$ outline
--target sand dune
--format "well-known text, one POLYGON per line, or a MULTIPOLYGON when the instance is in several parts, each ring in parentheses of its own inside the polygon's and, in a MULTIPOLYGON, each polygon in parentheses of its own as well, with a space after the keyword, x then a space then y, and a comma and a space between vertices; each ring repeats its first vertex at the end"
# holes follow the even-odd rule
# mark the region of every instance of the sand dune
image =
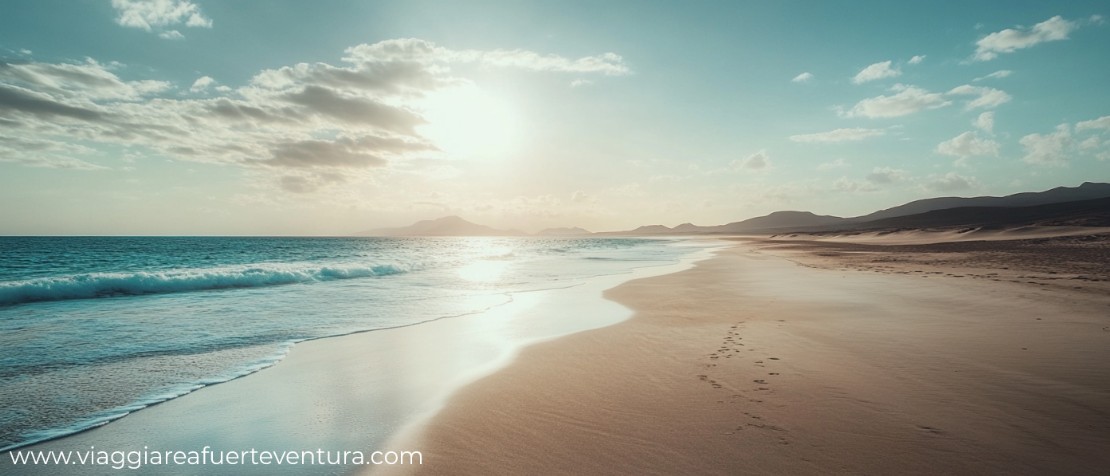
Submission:
POLYGON ((963 227, 932 229, 928 228, 908 228, 879 231, 859 231, 807 233, 803 232, 772 235, 770 239, 778 241, 804 241, 854 243, 864 243, 880 245, 924 244, 978 241, 995 241, 1056 238, 1060 237, 1110 235, 1110 227, 1056 226, 1021 226, 1001 228, 975 227, 963 227))

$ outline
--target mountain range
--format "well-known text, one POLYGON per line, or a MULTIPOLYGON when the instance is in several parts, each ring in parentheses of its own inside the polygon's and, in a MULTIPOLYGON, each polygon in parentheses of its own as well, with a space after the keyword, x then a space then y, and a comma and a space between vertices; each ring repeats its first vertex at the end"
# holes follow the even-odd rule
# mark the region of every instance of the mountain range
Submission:
MULTIPOLYGON (((584 236, 589 235, 624 236, 706 234, 767 234, 803 231, 837 231, 956 226, 1006 226, 1036 224, 1092 226, 1110 226, 1110 183, 1086 182, 1076 187, 1059 187, 1040 192, 1026 192, 1000 197, 989 196, 973 197, 941 197, 918 200, 865 215, 849 218, 815 214, 807 211, 778 211, 767 215, 721 225, 701 226, 685 223, 672 228, 662 225, 645 225, 632 230, 598 233, 592 233, 581 228, 550 228, 535 234, 539 236, 584 236)), ((432 220, 424 220, 407 227, 378 229, 361 232, 358 236, 519 236, 527 234, 513 230, 501 230, 473 223, 456 216, 451 216, 432 220)))
POLYGON ((500 230, 490 227, 470 222, 457 216, 449 216, 431 220, 419 221, 410 226, 394 228, 383 228, 368 230, 356 234, 360 236, 374 236, 391 237, 414 236, 517 236, 524 235, 524 233, 511 230, 500 230))

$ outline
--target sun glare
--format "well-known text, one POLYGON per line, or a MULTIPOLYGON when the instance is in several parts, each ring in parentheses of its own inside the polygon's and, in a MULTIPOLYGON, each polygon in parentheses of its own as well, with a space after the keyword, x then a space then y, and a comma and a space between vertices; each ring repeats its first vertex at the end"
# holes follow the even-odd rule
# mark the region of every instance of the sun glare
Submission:
POLYGON ((472 84, 437 91, 425 98, 421 108, 428 123, 419 128, 419 132, 429 139, 450 158, 471 159, 501 159, 512 153, 518 138, 517 116, 507 101, 472 84))

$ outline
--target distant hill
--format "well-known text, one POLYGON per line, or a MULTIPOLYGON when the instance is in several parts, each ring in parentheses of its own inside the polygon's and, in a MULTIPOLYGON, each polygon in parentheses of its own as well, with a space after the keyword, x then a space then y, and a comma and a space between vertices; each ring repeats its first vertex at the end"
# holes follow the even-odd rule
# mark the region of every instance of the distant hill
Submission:
POLYGON ((1110 226, 1110 197, 1103 198, 1017 207, 1005 206, 983 207, 961 207, 930 211, 918 214, 887 218, 860 223, 829 227, 829 231, 855 231, 904 228, 935 228, 965 226, 990 228, 1034 225, 1067 226, 1110 226))
POLYGON ((810 212, 794 211, 778 211, 767 215, 728 224, 721 226, 718 232, 727 233, 738 233, 764 231, 793 228, 817 227, 844 223, 846 219, 840 217, 814 214, 810 212))
POLYGON ((634 230, 621 232, 610 232, 605 234, 620 235, 648 235, 671 234, 728 234, 770 232, 787 229, 815 227, 846 222, 845 218, 816 215, 810 212, 790 211, 779 211, 768 215, 722 225, 710 226, 699 226, 689 223, 685 223, 672 228, 661 225, 642 226, 634 230))
POLYGON ((484 225, 475 224, 457 216, 449 216, 431 220, 423 220, 406 227, 373 229, 358 233, 357 236, 382 236, 386 237, 409 236, 514 236, 523 234, 512 230, 508 231, 495 229, 484 225))
POLYGON ((645 225, 631 231, 631 234, 660 234, 673 233, 672 229, 663 225, 645 225))
POLYGON ((700 227, 691 223, 683 223, 671 229, 673 232, 682 233, 699 233, 702 229, 707 227, 700 227))
POLYGON ((550 228, 542 230, 536 233, 536 235, 543 236, 583 236, 592 234, 591 232, 585 229, 577 227, 570 228, 564 227, 558 228, 550 228))
POLYGON ((954 197, 944 197, 919 200, 879 211, 866 215, 849 219, 854 222, 867 222, 892 217, 913 215, 936 210, 964 207, 1020 207, 1086 200, 1110 197, 1110 184, 1086 182, 1076 187, 1059 187, 1040 192, 1024 192, 1001 197, 986 196, 966 198, 954 197))

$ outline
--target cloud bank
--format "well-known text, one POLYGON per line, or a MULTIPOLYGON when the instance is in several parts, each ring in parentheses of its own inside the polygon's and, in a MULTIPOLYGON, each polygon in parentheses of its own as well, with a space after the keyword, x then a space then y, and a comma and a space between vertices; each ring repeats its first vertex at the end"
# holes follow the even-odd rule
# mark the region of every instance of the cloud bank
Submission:
MULTIPOLYGON (((399 160, 436 153, 437 147, 417 131, 426 122, 417 101, 435 90, 470 83, 452 71, 451 66, 477 63, 481 67, 610 76, 630 74, 632 70, 613 52, 575 59, 520 50, 451 50, 423 40, 403 39, 348 47, 343 64, 303 63, 258 72, 246 85, 233 90, 204 75, 187 87, 188 95, 172 94, 176 87, 167 81, 131 81, 121 78, 122 65, 106 65, 90 59, 80 63, 0 64, 0 134, 21 137, 19 141, 5 139, 0 160, 44 167, 97 168, 92 150, 62 144, 85 142, 117 146, 136 155, 162 156, 179 160, 234 165, 268 173, 288 191, 303 192, 349 179, 399 160)), ((197 11, 186 9, 169 14, 167 18, 190 18, 197 11)))

